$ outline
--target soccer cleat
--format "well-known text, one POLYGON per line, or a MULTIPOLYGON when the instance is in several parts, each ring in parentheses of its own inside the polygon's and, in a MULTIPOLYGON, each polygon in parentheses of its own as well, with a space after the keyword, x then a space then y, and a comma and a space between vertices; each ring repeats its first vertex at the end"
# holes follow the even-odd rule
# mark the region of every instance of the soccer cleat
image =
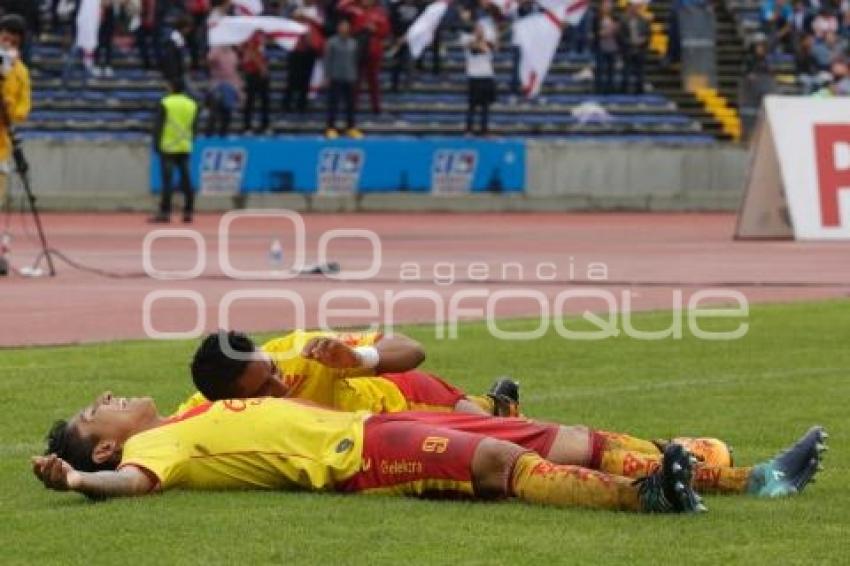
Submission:
POLYGON ((325 137, 328 139, 336 139, 340 136, 339 135, 338 131, 334 128, 328 128, 325 133, 325 137))
POLYGON ((634 482, 638 487, 641 503, 644 511, 648 513, 698 513, 708 511, 701 499, 691 486, 693 475, 693 465, 691 461, 691 455, 679 444, 671 443, 665 447, 663 460, 661 468, 649 476, 639 479, 634 482))
POLYGON ((759 497, 768 497, 772 498, 789 496, 802 492, 808 484, 814 482, 814 476, 823 469, 821 462, 824 452, 828 449, 825 443, 827 436, 822 426, 814 426, 793 445, 769 461, 755 466, 751 475, 748 492, 759 497))
POLYGON ((519 403, 519 383, 509 377, 501 377, 494 382, 486 396, 493 400, 494 408, 494 416, 505 417, 516 417, 520 416, 519 403))
POLYGON ((365 136, 364 135, 359 129, 355 128, 349 128, 346 133, 349 138, 354 139, 361 139, 365 136))

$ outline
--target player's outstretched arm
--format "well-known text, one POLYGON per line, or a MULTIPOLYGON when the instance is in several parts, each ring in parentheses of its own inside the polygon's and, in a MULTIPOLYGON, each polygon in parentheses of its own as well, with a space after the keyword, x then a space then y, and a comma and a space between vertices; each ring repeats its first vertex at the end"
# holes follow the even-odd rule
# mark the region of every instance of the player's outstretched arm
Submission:
POLYGON ((416 368, 423 363, 426 357, 425 349, 418 341, 401 334, 395 334, 390 337, 384 337, 376 343, 375 347, 379 356, 379 363, 376 369, 378 374, 405 372, 416 368))
POLYGON ((374 369, 376 374, 404 372, 418 367, 425 360, 425 351, 421 344, 405 335, 396 334, 391 337, 384 337, 373 346, 366 346, 350 347, 341 340, 331 337, 319 337, 310 339, 302 351, 302 357, 316 361, 328 367, 339 369, 370 368, 374 369))
POLYGON ((100 498, 144 495, 150 493, 154 487, 153 481, 143 472, 134 466, 128 466, 118 471, 82 472, 77 471, 69 464, 54 454, 46 456, 32 457, 32 465, 35 476, 44 484, 46 488, 58 491, 75 491, 94 498, 100 498))

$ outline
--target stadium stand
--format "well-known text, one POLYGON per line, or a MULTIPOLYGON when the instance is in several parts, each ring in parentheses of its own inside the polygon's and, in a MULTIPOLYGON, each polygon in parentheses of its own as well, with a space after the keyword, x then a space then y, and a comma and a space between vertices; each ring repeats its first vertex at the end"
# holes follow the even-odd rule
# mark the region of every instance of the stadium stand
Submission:
MULTIPOLYGON (((733 113, 743 47, 732 13, 718 6, 718 35, 721 83, 717 93, 685 93, 678 72, 662 63, 671 0, 656 0, 651 4, 654 36, 647 69, 648 95, 593 95, 593 81, 585 72, 593 67, 593 55, 569 50, 569 41, 562 42, 540 98, 531 102, 507 93, 513 67, 512 53, 503 46, 496 58, 496 77, 500 95, 491 112, 492 135, 581 139, 629 140, 700 144, 738 137, 739 131, 724 124, 723 112, 733 113), (600 105, 610 116, 606 119, 585 119, 572 112, 586 102, 600 105)), ((34 112, 23 130, 30 137, 66 138, 79 136, 123 139, 143 137, 150 131, 152 111, 163 90, 159 72, 143 70, 135 49, 128 46, 114 50, 114 77, 62 80, 65 52, 58 37, 46 35, 36 44, 33 52, 34 112)), ((384 112, 378 117, 364 112, 358 121, 365 134, 462 135, 466 98, 463 53, 450 32, 445 34, 442 73, 436 76, 427 71, 415 71, 410 85, 399 93, 391 93, 389 64, 383 65, 384 112)), ((320 133, 324 125, 324 98, 316 98, 307 114, 284 114, 280 109, 284 89, 286 58, 282 49, 270 48, 269 56, 272 79, 272 132, 277 133, 320 133)), ((206 84, 203 74, 194 73, 190 82, 193 92, 201 98, 206 84)), ((230 132, 239 134, 240 120, 234 120, 230 132)), ((431 57, 427 51, 423 58, 429 62, 431 57)))

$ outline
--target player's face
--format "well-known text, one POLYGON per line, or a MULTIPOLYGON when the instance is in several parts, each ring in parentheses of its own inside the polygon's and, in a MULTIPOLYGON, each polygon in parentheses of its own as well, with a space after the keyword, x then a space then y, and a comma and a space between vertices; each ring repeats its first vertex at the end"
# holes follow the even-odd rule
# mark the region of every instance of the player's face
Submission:
POLYGON ((153 400, 149 397, 135 398, 115 397, 111 392, 105 392, 92 403, 75 416, 73 421, 82 436, 93 436, 99 439, 115 440, 120 442, 124 441, 140 430, 157 416, 157 409, 153 400))
POLYGON ((237 383, 237 398, 274 397, 287 397, 287 390, 281 380, 280 371, 269 355, 260 352, 256 359, 250 362, 237 383))

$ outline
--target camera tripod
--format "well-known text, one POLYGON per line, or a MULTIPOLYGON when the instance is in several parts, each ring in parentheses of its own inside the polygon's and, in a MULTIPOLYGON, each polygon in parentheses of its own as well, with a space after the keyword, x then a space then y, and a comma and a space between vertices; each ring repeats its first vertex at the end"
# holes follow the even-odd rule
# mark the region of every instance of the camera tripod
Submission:
POLYGON ((12 144, 13 152, 12 152, 15 172, 20 179, 29 204, 30 211, 33 217, 36 227, 41 247, 41 251, 33 263, 32 270, 36 270, 44 258, 47 263, 49 277, 56 277, 56 272, 51 250, 48 245, 47 239, 42 224, 37 203, 37 199, 32 190, 29 175, 30 167, 24 153, 21 140, 17 133, 14 129, 10 129, 9 134, 12 144))

